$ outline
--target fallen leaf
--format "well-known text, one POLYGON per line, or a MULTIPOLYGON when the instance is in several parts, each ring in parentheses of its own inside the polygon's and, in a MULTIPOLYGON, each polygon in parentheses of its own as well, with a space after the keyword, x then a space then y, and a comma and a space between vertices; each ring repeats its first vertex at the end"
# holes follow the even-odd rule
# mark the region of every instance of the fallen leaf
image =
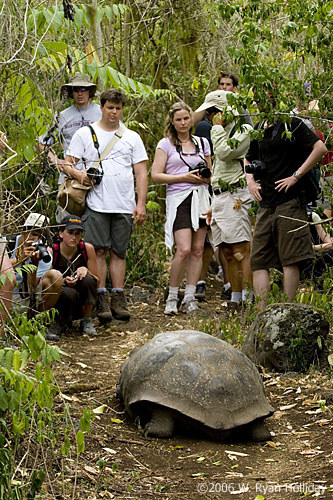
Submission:
POLYGON ((205 457, 198 457, 196 461, 199 463, 203 462, 205 459, 205 457))
POLYGON ((285 411, 290 409, 296 406, 296 403, 293 404, 282 406, 278 409, 281 411, 285 411))
POLYGON ((86 470, 86 471, 91 473, 92 474, 98 475, 99 473, 99 469, 96 469, 90 466, 86 465, 84 466, 84 470, 86 470))
POLYGON ((94 414, 103 414, 105 409, 106 407, 107 409, 107 405, 105 404, 104 404, 100 406, 96 408, 95 408, 92 410, 94 414))
POLYGON ((103 447, 104 450, 111 454, 116 454, 117 452, 116 450, 110 449, 112 448, 103 447))
POLYGON ((119 424, 123 423, 123 420, 114 418, 112 418, 109 420, 113 423, 115 423, 119 424))
POLYGON ((87 368, 87 365, 81 362, 77 362, 76 364, 83 368, 87 368))
POLYGON ((229 454, 227 455, 232 455, 243 456, 246 457, 244 456, 249 456, 248 454, 240 452, 235 451, 225 450, 225 453, 229 454))

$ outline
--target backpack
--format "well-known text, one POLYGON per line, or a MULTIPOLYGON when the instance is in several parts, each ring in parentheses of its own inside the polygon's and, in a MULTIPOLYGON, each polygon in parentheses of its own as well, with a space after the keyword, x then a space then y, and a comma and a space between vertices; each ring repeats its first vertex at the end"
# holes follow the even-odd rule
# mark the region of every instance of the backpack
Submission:
MULTIPOLYGON (((55 270, 59 261, 60 253, 60 243, 61 241, 62 240, 58 239, 53 242, 52 246, 53 250, 53 257, 52 266, 55 270)), ((87 265, 88 261, 88 257, 86 248, 85 244, 83 240, 80 240, 78 244, 79 249, 82 256, 84 260, 86 265, 87 265)))

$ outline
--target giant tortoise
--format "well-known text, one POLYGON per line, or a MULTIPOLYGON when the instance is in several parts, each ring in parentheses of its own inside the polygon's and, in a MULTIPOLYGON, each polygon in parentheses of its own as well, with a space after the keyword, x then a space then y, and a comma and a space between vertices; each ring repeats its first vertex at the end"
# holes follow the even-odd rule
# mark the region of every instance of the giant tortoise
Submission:
POLYGON ((270 433, 262 421, 273 413, 274 409, 265 398, 262 380, 254 364, 241 352, 226 342, 199 331, 180 330, 158 334, 146 344, 132 351, 129 358, 122 364, 116 393, 123 401, 129 415, 140 422, 146 436, 170 437, 174 434, 176 426, 190 428, 201 435, 205 434, 220 440, 232 439, 258 441, 264 441, 270 438, 270 433))

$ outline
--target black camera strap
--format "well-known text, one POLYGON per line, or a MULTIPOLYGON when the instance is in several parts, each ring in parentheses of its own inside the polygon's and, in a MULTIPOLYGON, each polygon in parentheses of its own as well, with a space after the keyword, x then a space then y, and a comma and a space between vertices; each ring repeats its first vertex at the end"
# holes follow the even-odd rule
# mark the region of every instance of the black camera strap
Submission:
MULTIPOLYGON (((200 154, 200 149, 197 141, 195 137, 191 135, 191 140, 193 143, 195 147, 195 154, 197 155, 205 162, 206 166, 208 165, 206 159, 202 156, 200 154)), ((183 152, 180 144, 176 144, 176 150, 178 153, 180 158, 183 162, 189 169, 193 169, 185 160, 182 155, 183 152)), ((202 152, 204 152, 204 142, 202 137, 199 137, 201 145, 202 152)))
POLYGON ((96 133, 91 125, 88 125, 89 128, 91 133, 94 146, 97 151, 99 160, 99 166, 101 170, 101 174, 104 175, 104 173, 102 165, 101 157, 99 149, 99 144, 96 133))

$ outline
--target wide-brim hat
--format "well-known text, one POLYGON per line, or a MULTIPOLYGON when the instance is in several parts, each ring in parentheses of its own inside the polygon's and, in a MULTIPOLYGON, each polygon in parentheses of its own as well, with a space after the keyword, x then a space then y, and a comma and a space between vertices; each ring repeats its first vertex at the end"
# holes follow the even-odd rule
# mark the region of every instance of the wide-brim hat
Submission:
POLYGON ((83 232, 84 228, 82 221, 79 217, 73 215, 69 215, 62 219, 60 225, 63 230, 68 229, 66 230, 79 229, 83 232))
POLYGON ((78 72, 76 72, 74 76, 70 82, 66 84, 62 85, 61 90, 62 92, 66 90, 67 91, 71 92, 73 87, 84 87, 93 89, 95 91, 97 87, 94 83, 90 81, 90 78, 88 74, 84 75, 78 72))
POLYGON ((41 229, 44 225, 49 223, 49 219, 45 216, 41 214, 37 213, 30 213, 26 220, 25 219, 24 226, 26 228, 30 228, 41 229))
POLYGON ((211 92, 206 95, 204 103, 196 109, 196 113, 213 107, 218 109, 222 111, 226 108, 227 110, 232 112, 237 117, 238 113, 236 109, 228 105, 227 96, 228 94, 232 94, 232 92, 221 90, 217 90, 212 92, 211 92))

